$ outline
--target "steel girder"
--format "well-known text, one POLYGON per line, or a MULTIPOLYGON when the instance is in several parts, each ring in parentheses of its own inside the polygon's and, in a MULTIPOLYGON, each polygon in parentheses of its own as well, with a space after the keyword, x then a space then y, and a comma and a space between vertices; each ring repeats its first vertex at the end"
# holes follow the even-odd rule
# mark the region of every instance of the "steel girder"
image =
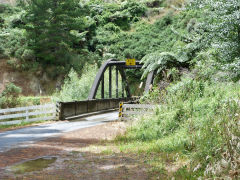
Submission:
MULTIPOLYGON (((124 89, 126 92, 126 94, 129 99, 131 97, 130 90, 127 80, 126 75, 124 69, 138 69, 142 68, 143 65, 139 62, 141 61, 136 61, 136 65, 134 66, 126 66, 126 62, 124 61, 119 61, 116 59, 109 59, 101 66, 97 74, 89 94, 88 98, 89 100, 96 99, 96 94, 100 84, 100 82, 102 82, 101 95, 102 99, 104 99, 104 74, 107 68, 109 68, 109 98, 112 98, 112 67, 115 66, 116 66, 116 94, 118 99, 118 72, 119 72, 121 76, 123 81, 123 86, 121 87, 125 88, 121 91, 123 92, 122 97, 124 97, 124 89)), ((145 92, 148 92, 152 83, 153 83, 154 75, 156 73, 152 72, 148 74, 148 75, 145 88, 145 92)))

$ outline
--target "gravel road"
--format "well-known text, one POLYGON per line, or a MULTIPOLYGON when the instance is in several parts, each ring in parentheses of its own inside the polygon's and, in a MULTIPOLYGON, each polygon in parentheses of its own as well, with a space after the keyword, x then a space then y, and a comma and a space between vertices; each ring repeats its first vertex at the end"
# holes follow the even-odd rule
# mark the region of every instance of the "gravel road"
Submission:
POLYGON ((53 136, 57 136, 63 134, 63 133, 72 131, 80 129, 94 126, 106 123, 106 122, 113 121, 118 119, 118 113, 116 112, 110 112, 112 113, 107 113, 95 115, 68 122, 69 121, 52 123, 29 127, 13 130, 0 133, 0 152, 3 152, 13 148, 25 147, 29 145, 29 143, 33 143, 42 140, 46 139, 53 136))

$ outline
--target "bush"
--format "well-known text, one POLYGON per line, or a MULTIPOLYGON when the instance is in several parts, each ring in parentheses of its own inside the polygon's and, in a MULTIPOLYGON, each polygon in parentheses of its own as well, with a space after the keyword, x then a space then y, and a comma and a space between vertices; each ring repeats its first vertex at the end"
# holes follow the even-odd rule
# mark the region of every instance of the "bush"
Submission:
POLYGON ((61 88, 61 90, 54 95, 56 101, 65 101, 63 102, 82 100, 86 100, 90 91, 91 86, 97 73, 96 68, 94 68, 90 71, 86 71, 80 78, 78 74, 72 69, 69 73, 65 80, 63 85, 61 88))
POLYGON ((37 96, 21 96, 19 97, 20 105, 22 106, 26 106, 39 105, 42 103, 40 102, 42 98, 46 98, 45 97, 37 96))
POLYGON ((123 139, 128 142, 137 141, 152 144, 148 146, 150 152, 155 151, 178 152, 190 154, 191 162, 191 166, 190 171, 198 171, 200 175, 207 177, 220 177, 224 174, 229 176, 231 172, 236 172, 240 165, 238 162, 239 154, 239 144, 240 130, 238 125, 240 118, 239 116, 240 112, 238 103, 240 87, 239 84, 230 83, 226 84, 197 81, 190 78, 186 78, 179 82, 174 84, 167 88, 167 93, 161 93, 161 97, 159 100, 159 92, 153 93, 158 101, 161 105, 155 110, 155 115, 142 117, 131 127, 123 139))
POLYGON ((3 28, 4 24, 4 20, 1 16, 0 18, 0 27, 3 28))
POLYGON ((35 58, 34 51, 27 49, 25 49, 22 54, 21 58, 24 60, 32 61, 31 60, 33 61, 35 58))
POLYGON ((142 3, 137 2, 132 0, 124 2, 123 1, 122 7, 119 9, 123 10, 124 13, 130 13, 132 17, 139 17, 144 16, 147 9, 145 5, 142 3))
POLYGON ((9 5, 1 4, 0 5, 0 14, 3 13, 11 13, 13 10, 9 5))
POLYGON ((1 37, 0 42, 0 46, 2 46, 5 51, 4 51, 7 56, 12 57, 16 57, 20 59, 21 59, 22 53, 23 53, 26 46, 27 41, 23 30, 15 28, 16 29, 10 29, 9 28, 8 33, 4 33, 5 35, 1 37))
POLYGON ((240 23, 239 14, 239 0, 224 1, 226 0, 196 0, 191 4, 194 9, 199 8, 199 6, 202 11, 202 16, 205 18, 203 23, 200 26, 202 30, 207 41, 210 41, 211 46, 216 49, 217 49, 220 54, 219 61, 226 63, 232 62, 233 61, 240 56, 240 42, 239 44, 240 36, 240 30, 239 21, 240 23))
POLYGON ((3 108, 11 108, 16 107, 19 103, 19 95, 20 95, 22 90, 21 89, 21 88, 17 86, 12 83, 8 83, 10 84, 7 84, 4 90, 0 95, 0 107, 3 108))
POLYGON ((155 7, 159 7, 163 2, 163 0, 148 0, 146 3, 147 7, 154 8, 155 7))

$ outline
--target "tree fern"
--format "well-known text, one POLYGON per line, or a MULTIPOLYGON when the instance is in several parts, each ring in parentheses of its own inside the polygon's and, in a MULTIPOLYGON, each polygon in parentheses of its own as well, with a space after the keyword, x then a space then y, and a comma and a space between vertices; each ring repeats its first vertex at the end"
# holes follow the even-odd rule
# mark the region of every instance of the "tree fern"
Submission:
POLYGON ((149 72, 153 71, 157 71, 157 73, 159 73, 163 70, 168 68, 175 67, 179 65, 179 62, 176 57, 175 54, 168 52, 154 52, 156 53, 152 53, 148 54, 142 58, 141 62, 144 63, 143 69, 144 68, 145 68, 142 78, 146 77, 149 72))

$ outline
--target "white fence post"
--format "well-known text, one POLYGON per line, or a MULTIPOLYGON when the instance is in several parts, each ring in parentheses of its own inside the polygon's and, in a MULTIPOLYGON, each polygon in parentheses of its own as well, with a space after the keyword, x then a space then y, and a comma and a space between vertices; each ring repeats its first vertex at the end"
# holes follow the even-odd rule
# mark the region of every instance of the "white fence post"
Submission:
POLYGON ((27 108, 26 113, 26 121, 30 120, 29 119, 29 112, 27 108))

